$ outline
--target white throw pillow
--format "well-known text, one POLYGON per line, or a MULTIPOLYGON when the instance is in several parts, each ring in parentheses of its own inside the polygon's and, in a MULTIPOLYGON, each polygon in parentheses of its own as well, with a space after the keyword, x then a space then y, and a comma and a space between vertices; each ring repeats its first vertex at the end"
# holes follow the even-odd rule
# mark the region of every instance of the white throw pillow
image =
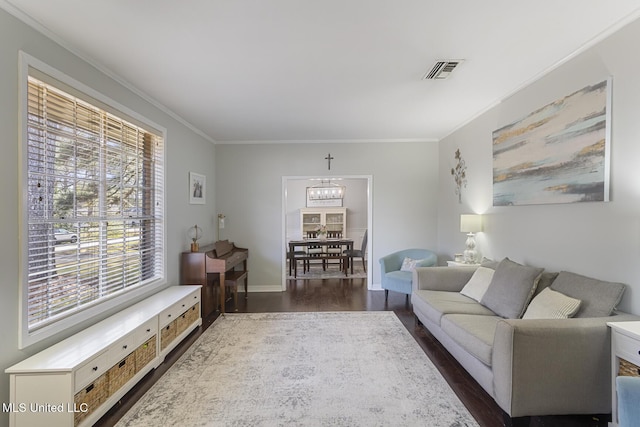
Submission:
POLYGON ((476 270, 470 279, 460 292, 461 294, 471 298, 479 302, 481 301, 490 284, 496 270, 481 266, 476 270))
POLYGON ((523 319, 558 319, 569 318, 575 315, 580 308, 581 300, 569 297, 559 292, 553 290, 549 288, 546 288, 532 300, 523 316, 523 319))
POLYGON ((400 270, 403 271, 414 271, 418 263, 422 262, 424 260, 415 260, 408 257, 405 257, 404 259, 400 270))

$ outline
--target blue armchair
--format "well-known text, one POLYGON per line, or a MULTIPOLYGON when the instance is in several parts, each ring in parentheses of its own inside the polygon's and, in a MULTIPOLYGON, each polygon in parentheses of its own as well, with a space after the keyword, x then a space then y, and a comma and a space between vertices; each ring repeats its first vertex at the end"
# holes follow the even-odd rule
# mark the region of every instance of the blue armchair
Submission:
POLYGON ((618 427, 631 427, 640 425, 640 407, 638 403, 640 399, 640 378, 636 377, 618 376, 616 379, 616 384, 618 400, 618 427))
POLYGON ((414 260, 419 260, 415 267, 427 267, 437 265, 437 255, 432 251, 425 249, 406 249, 388 255, 379 259, 381 270, 381 285, 385 292, 385 301, 387 300, 389 290, 406 294, 407 298, 412 292, 412 287, 413 271, 400 271, 405 258, 410 258, 414 260))

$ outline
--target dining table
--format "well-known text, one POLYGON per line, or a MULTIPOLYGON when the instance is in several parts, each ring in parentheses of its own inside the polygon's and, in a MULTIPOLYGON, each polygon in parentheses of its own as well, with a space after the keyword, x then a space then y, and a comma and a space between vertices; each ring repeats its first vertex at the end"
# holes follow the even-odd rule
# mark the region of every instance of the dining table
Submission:
POLYGON ((299 240, 292 240, 288 241, 289 269, 290 276, 293 268, 294 278, 297 278, 297 260, 340 259, 344 273, 348 278, 348 270, 350 265, 352 275, 353 273, 352 255, 354 242, 353 239, 343 238, 310 238, 299 240), (323 251, 319 254, 310 254, 305 250, 310 246, 320 246, 324 247, 329 246, 340 246, 344 248, 342 251, 336 253, 323 251), (302 250, 296 254, 297 248, 302 248, 302 250))

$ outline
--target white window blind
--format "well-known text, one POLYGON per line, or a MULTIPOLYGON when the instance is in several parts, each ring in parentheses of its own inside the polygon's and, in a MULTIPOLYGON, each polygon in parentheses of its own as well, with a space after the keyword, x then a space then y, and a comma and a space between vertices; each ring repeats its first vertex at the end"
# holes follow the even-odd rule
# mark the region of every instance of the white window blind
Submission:
POLYGON ((24 209, 26 216, 26 299, 26 316, 29 333, 118 295, 164 279, 164 226, 163 222, 164 140, 160 133, 147 130, 126 119, 78 98, 29 75, 26 113, 27 139, 23 152, 26 157, 26 197, 24 209))

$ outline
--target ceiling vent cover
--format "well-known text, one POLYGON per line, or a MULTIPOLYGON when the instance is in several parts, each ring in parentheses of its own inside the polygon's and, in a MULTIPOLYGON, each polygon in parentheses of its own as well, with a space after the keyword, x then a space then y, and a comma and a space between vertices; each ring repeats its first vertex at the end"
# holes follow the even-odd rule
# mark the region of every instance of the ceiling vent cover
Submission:
POLYGON ((424 80, 441 79, 439 80, 447 79, 456 67, 464 61, 462 60, 441 60, 436 62, 432 69, 422 77, 424 80))

